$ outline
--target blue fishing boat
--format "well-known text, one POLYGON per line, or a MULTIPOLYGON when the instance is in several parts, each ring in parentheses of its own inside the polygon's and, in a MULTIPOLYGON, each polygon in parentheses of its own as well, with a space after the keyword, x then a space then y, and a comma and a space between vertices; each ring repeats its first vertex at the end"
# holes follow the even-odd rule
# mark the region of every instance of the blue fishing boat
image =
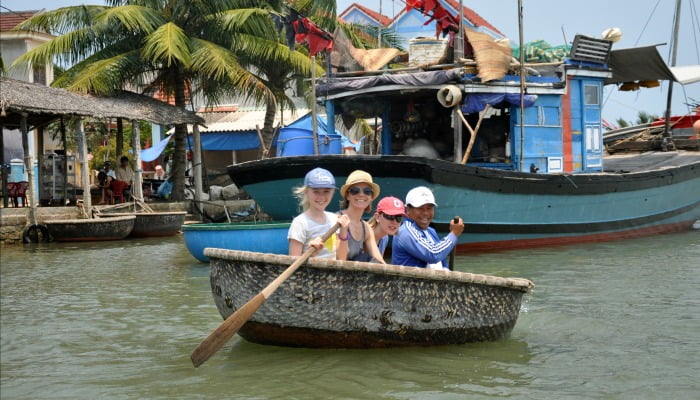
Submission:
POLYGON ((186 246, 193 257, 203 262, 209 262, 209 258, 204 253, 204 249, 209 247, 233 250, 240 250, 280 254, 288 254, 288 248, 287 233, 290 223, 269 222, 240 222, 236 223, 219 223, 185 224, 181 228, 186 246))
POLYGON ((333 132, 336 114, 346 120, 380 118, 381 131, 369 138, 371 155, 312 155, 256 160, 227 167, 232 181, 247 191, 263 210, 275 219, 288 220, 297 214, 292 188, 301 184, 305 173, 316 166, 330 170, 341 183, 350 172, 358 168, 370 172, 382 189, 382 194, 403 198, 409 189, 422 184, 434 190, 438 203, 434 222, 438 230, 447 231, 450 219, 457 214, 464 219, 466 228, 459 240, 458 250, 500 249, 620 239, 690 229, 700 218, 700 153, 696 151, 662 151, 608 155, 604 146, 601 116, 603 85, 628 80, 642 80, 657 67, 666 67, 654 46, 611 52, 611 41, 577 35, 569 57, 557 65, 528 64, 524 85, 515 74, 486 78, 472 66, 391 74, 326 78, 316 88, 317 98, 325 102, 329 132, 333 132), (649 60, 646 64, 629 60, 649 60))

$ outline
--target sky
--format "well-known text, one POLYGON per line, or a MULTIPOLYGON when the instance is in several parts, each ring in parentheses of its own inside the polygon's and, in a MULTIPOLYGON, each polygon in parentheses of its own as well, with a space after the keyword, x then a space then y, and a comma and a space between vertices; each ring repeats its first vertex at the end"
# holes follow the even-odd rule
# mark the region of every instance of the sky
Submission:
MULTIPOLYGON (((613 45, 613 49, 618 49, 666 43, 671 42, 675 0, 562 0, 554 2, 549 0, 523 0, 523 28, 525 41, 544 40, 553 46, 572 42, 575 34, 598 36, 607 28, 619 27, 623 34, 622 39, 613 45)), ((640 110, 663 117, 666 106, 668 83, 663 81, 661 87, 630 92, 620 92, 612 85, 606 86, 604 93, 603 117, 611 123, 620 118, 634 122, 640 110)), ((677 65, 700 65, 700 0, 682 0, 677 65)), ((518 0, 464 0, 463 4, 479 14, 508 37, 513 45, 518 44, 518 0)), ((99 0, 0 0, 2 11, 12 10, 53 9, 68 5, 89 4, 104 4, 99 0)), ((672 114, 681 115, 688 112, 687 102, 700 102, 700 82, 684 86, 674 84, 672 114)), ((383 14, 393 17, 405 4, 402 0, 355 0, 360 4, 377 11, 381 1, 383 14)), ((670 64, 670 45, 658 46, 662 58, 670 64)), ((350 0, 338 0, 338 14, 354 2, 350 0)))

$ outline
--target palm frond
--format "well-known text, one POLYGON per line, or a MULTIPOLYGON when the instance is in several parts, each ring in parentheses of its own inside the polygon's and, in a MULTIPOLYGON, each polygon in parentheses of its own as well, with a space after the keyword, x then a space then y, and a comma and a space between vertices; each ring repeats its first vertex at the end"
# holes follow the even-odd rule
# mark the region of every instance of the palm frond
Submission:
POLYGON ((14 30, 22 30, 37 31, 47 33, 54 35, 60 35, 74 30, 83 28, 91 25, 95 15, 105 10, 106 6, 90 5, 80 5, 60 8, 53 10, 37 14, 19 24, 14 30))
POLYGON ((146 33, 150 33, 166 22, 161 15, 156 9, 135 5, 123 5, 123 6, 107 8, 95 16, 94 23, 98 26, 109 26, 118 21, 126 30, 131 32, 138 31, 146 33))
POLYGON ((171 22, 164 24, 147 36, 143 49, 143 56, 152 61, 159 62, 167 67, 179 64, 188 67, 191 63, 191 54, 188 45, 189 42, 186 33, 179 27, 171 22))

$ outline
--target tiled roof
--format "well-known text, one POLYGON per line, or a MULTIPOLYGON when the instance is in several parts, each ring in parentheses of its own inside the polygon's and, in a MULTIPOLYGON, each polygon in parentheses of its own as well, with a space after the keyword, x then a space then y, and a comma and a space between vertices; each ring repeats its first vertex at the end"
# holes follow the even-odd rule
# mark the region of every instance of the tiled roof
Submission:
MULTIPOLYGON (((482 26, 486 27, 495 32, 503 36, 506 36, 477 13, 473 10, 466 6, 463 6, 463 11, 464 17, 476 26, 482 26)), ((443 0, 452 6, 455 10, 459 11, 459 1, 455 0, 443 0)), ((459 16, 457 14, 457 20, 459 20, 459 16)))
POLYGON ((41 11, 42 10, 28 10, 30 11, 7 12, 0 12, 0 32, 6 32, 12 30, 14 27, 28 19, 41 11))
POLYGON ((343 16, 354 8, 356 8, 363 12, 379 23, 383 26, 387 26, 392 20, 392 19, 384 15, 370 9, 357 3, 353 3, 344 11, 340 14, 339 18, 342 19, 343 16))

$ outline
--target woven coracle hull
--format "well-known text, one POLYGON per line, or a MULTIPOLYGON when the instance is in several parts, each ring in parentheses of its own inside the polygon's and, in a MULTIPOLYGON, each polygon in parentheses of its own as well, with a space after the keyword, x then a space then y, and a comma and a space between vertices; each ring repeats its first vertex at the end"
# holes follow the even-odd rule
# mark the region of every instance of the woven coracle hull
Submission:
MULTIPOLYGON (((494 340, 507 336, 513 328, 519 314, 522 296, 534 286, 528 279, 504 278, 448 271, 435 271, 409 267, 316 259, 312 259, 286 280, 241 329, 238 334, 250 341, 263 344, 305 347, 350 348, 441 345, 494 340)), ((204 253, 211 259, 210 274, 212 291, 219 312, 224 319, 259 292, 296 259, 288 256, 207 248, 204 253)))
POLYGON ((87 241, 116 240, 125 238, 130 234, 134 226, 135 216, 126 216, 103 218, 62 220, 50 220, 44 222, 48 229, 52 239, 56 241, 87 241))
POLYGON ((103 214, 106 216, 124 216, 133 215, 136 217, 133 229, 129 236, 132 237, 150 237, 171 236, 178 233, 184 222, 187 212, 183 211, 174 211, 172 212, 132 213, 115 213, 103 214))

